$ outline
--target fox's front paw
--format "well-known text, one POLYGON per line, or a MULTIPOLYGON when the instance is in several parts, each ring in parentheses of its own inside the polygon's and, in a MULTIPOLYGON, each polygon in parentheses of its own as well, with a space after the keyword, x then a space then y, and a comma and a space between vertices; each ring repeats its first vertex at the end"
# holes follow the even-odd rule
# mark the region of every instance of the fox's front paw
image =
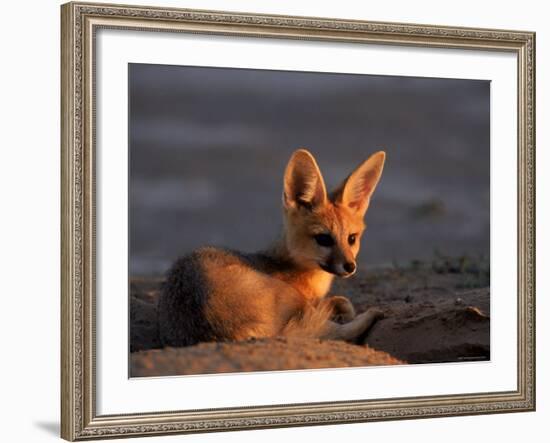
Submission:
POLYGON ((371 316, 373 318, 377 320, 383 319, 385 317, 385 313, 381 309, 374 307, 367 309, 367 311, 371 316))
POLYGON ((332 306, 333 312, 333 320, 341 324, 350 322, 356 317, 356 313, 352 303, 346 297, 340 296, 333 296, 329 299, 332 306))

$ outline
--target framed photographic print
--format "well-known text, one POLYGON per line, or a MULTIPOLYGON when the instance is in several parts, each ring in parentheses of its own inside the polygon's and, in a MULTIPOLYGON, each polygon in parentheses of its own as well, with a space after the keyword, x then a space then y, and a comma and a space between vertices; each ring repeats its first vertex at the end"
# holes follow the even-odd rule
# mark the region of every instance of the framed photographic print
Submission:
POLYGON ((62 5, 62 438, 73 440, 525 411, 535 409, 535 117, 535 34, 528 32, 83 3, 62 5))

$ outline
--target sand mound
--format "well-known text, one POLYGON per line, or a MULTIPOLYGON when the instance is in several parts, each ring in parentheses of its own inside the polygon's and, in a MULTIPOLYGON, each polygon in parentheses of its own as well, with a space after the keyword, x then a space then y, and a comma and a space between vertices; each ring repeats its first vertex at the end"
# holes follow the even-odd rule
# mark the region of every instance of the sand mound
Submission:
POLYGON ((254 339, 240 342, 226 343, 204 343, 184 348, 165 348, 131 353, 132 376, 157 376, 241 372, 283 370, 310 369, 398 364, 403 363, 384 352, 377 351, 367 346, 358 346, 342 342, 300 338, 275 338, 271 339, 254 339))

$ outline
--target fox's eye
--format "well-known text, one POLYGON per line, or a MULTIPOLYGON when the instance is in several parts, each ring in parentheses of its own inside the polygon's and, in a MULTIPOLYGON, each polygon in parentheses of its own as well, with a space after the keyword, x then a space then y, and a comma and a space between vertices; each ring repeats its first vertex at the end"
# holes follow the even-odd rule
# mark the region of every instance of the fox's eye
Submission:
POLYGON ((334 240, 331 235, 327 234, 317 234, 313 236, 315 240, 319 246, 328 247, 330 247, 334 245, 334 240))
POLYGON ((356 241, 356 238, 357 234, 350 234, 348 237, 348 242, 350 245, 354 245, 356 241))

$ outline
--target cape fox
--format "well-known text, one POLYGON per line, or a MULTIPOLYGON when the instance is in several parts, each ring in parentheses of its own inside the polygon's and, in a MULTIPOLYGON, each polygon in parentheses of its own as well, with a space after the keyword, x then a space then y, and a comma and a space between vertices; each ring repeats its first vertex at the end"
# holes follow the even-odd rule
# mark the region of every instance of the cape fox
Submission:
POLYGON ((355 271, 361 236, 365 228, 363 220, 373 193, 381 176, 386 154, 380 150, 358 166, 333 193, 327 194, 323 178, 313 155, 305 149, 298 149, 293 153, 285 170, 282 204, 283 208, 284 229, 280 240, 270 249, 252 254, 210 247, 201 248, 177 260, 169 272, 159 300, 159 334, 164 346, 186 346, 205 341, 240 340, 250 338, 296 335, 330 339, 353 340, 362 335, 382 314, 378 309, 372 308, 357 316, 351 302, 343 296, 326 297, 334 276, 349 278, 355 271))

